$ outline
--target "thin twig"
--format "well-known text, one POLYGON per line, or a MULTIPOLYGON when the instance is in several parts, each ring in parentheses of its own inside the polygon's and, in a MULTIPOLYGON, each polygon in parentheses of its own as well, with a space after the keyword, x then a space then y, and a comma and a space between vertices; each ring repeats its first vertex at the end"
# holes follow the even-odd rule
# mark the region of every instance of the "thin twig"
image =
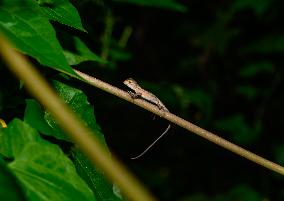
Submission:
POLYGON ((222 138, 216 135, 185 120, 169 112, 165 112, 159 109, 152 104, 140 99, 134 99, 126 92, 120 89, 98 79, 81 72, 77 70, 74 71, 91 85, 101 89, 105 91, 121 98, 139 106, 163 118, 200 136, 228 150, 249 160, 278 173, 284 175, 284 167, 281 166, 249 151, 222 138))

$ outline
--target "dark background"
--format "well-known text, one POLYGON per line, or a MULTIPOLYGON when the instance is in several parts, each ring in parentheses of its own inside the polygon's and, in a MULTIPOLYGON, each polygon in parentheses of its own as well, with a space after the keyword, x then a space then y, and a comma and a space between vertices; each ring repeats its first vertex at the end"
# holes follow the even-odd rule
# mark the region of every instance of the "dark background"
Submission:
MULTIPOLYGON (((63 46, 68 46, 70 33, 77 35, 95 52, 110 62, 104 65, 88 62, 80 64, 77 68, 109 83, 126 90, 122 83, 124 79, 131 77, 162 100, 171 112, 195 124, 268 159, 284 165, 283 98, 283 55, 284 51, 283 2, 278 0, 250 0, 220 1, 202 0, 178 1, 185 6, 176 8, 176 4, 165 6, 141 6, 136 2, 150 2, 145 0, 138 0, 134 3, 122 3, 118 1, 85 0, 73 2, 80 14, 83 25, 89 33, 79 33, 68 27, 54 23, 58 36, 63 46), (125 43, 120 42, 125 35, 125 30, 132 30, 125 43)), ((153 121, 150 113, 138 107, 90 86, 74 81, 88 96, 90 102, 94 105, 96 118, 101 127, 110 148, 115 155, 122 159, 125 163, 160 200, 195 201, 279 201, 284 200, 283 177, 234 154, 174 125, 166 136, 144 156, 136 161, 129 159, 142 151, 155 139, 160 135, 169 123, 158 117, 153 121)), ((5 108, 0 108, 6 120, 14 118, 15 114, 23 115, 25 103, 16 100, 23 100, 24 94, 17 94, 18 84, 5 91, 5 86, 11 83, 12 76, 0 81, 3 97, 11 97, 12 102, 0 98, 0 102, 5 101, 5 108)), ((0 69, 0 74, 7 73, 4 69, 0 69)))
MULTIPOLYGON (((80 4, 78 8, 84 24, 90 35, 85 38, 96 52, 104 52, 102 36, 105 32, 108 22, 105 16, 109 16, 113 24, 110 36, 108 60, 113 62, 108 65, 92 67, 88 64, 83 64, 82 68, 95 76, 124 89, 122 81, 130 76, 138 81, 142 86, 157 95, 172 112, 198 125, 275 162, 284 164, 283 123, 283 67, 284 35, 282 23, 283 15, 281 1, 204 1, 181 1, 187 8, 187 12, 177 12, 173 10, 128 4, 108 2, 87 2, 80 4), (118 44, 124 29, 128 26, 133 29, 126 46, 122 48, 118 44), (92 33, 98 34, 92 37, 92 33), (115 55, 111 51, 117 51, 115 55)), ((96 89, 87 86, 88 94, 95 107, 95 113, 105 135, 107 141, 114 154, 119 156, 150 189, 161 200, 181 200, 185 201, 226 200, 234 201, 243 200, 284 200, 284 192, 281 184, 283 180, 281 176, 236 155, 176 126, 172 126, 168 134, 143 157, 137 160, 130 160, 130 158, 145 149, 167 126, 167 122, 158 118, 153 122, 151 114, 137 107, 96 89)))

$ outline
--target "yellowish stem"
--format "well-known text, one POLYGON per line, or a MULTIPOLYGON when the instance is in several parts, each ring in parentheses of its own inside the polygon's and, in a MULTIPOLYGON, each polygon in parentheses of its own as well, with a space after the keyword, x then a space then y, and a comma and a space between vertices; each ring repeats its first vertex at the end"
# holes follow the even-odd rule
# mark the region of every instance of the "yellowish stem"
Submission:
POLYGON ((10 70, 13 71, 20 80, 24 81, 26 89, 52 114, 59 124, 70 136, 82 151, 96 167, 102 169, 106 176, 118 186, 122 192, 124 196, 130 200, 137 201, 154 201, 155 199, 150 194, 114 156, 111 158, 99 142, 93 133, 87 128, 82 123, 71 110, 57 95, 53 89, 49 86, 47 82, 26 58, 22 55, 14 50, 7 40, 0 34, 0 53, 10 70))

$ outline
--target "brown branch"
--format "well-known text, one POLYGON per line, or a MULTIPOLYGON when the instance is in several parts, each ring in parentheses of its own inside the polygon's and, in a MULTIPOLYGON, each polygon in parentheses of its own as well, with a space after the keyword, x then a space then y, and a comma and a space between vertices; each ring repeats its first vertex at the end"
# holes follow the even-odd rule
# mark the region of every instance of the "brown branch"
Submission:
POLYGON ((200 136, 228 150, 249 160, 271 170, 279 173, 284 175, 284 167, 281 166, 249 151, 222 138, 218 136, 183 119, 169 112, 165 112, 159 109, 152 104, 140 99, 134 99, 126 92, 120 89, 98 79, 90 76, 77 70, 74 71, 88 82, 90 85, 94 86, 123 99, 139 106, 163 118, 200 136))

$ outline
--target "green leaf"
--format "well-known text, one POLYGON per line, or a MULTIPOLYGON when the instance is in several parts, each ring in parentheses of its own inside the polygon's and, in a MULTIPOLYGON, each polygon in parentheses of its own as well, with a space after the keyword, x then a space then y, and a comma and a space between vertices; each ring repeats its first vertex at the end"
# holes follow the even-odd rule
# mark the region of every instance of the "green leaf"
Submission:
POLYGON ((189 90, 186 95, 187 99, 193 104, 195 105, 199 108, 204 112, 211 113, 212 109, 212 98, 208 94, 203 91, 199 89, 191 89, 193 90, 189 90))
POLYGON ((46 13, 47 16, 49 20, 57 21, 58 22, 65 25, 70 26, 79 30, 84 31, 86 31, 85 30, 82 25, 80 17, 75 7, 67 0, 56 0, 51 3, 53 4, 42 4, 42 9, 44 13, 46 13))
POLYGON ((256 52, 257 53, 263 53, 263 54, 267 53, 278 52, 282 53, 284 50, 284 35, 282 34, 274 34, 276 35, 272 35, 266 36, 252 43, 247 45, 248 46, 240 50, 246 53, 256 52))
POLYGON ((33 57, 37 60, 42 64, 53 68, 66 73, 70 74, 77 75, 73 70, 68 64, 64 55, 63 54, 63 50, 60 45, 56 37, 55 32, 48 20, 43 14, 39 5, 33 0, 27 0, 23 2, 14 1, 5 0, 2 5, 0 9, 0 29, 11 42, 16 46, 18 50, 28 55, 33 57), (18 2, 18 4, 14 3, 18 2))
POLYGON ((259 201, 263 199, 256 191, 249 186, 247 185, 240 185, 235 187, 228 192, 227 199, 225 200, 233 200, 250 201, 259 201))
POLYGON ((232 135, 232 139, 236 142, 237 142, 241 144, 249 144, 256 140, 259 136, 261 131, 261 124, 257 121, 253 127, 248 125, 244 118, 242 114, 236 114, 236 115, 226 118, 218 120, 214 123, 217 128, 232 135))
POLYGON ((52 6, 54 4, 54 0, 36 0, 40 6, 52 6))
POLYGON ((75 37, 74 38, 74 43, 77 53, 73 53, 69 51, 65 50, 64 53, 69 65, 76 65, 85 61, 97 61, 97 62, 105 64, 107 62, 95 54, 91 51, 89 49, 79 38, 75 37))
POLYGON ((33 128, 29 127, 29 125, 22 123, 20 119, 15 119, 11 122, 10 122, 8 127, 0 130, 0 145, 1 143, 0 149, 0 153, 9 158, 17 157, 23 150, 28 143, 38 141, 40 140, 38 133, 33 128))
POLYGON ((182 12, 186 12, 187 10, 187 8, 183 5, 172 0, 112 0, 116 2, 128 3, 137 5, 142 6, 148 6, 160 8, 172 10, 182 12))
MULTIPOLYGON (((85 124, 87 126, 95 133, 102 143, 106 145, 103 135, 99 126, 96 121, 94 114, 93 108, 87 100, 86 95, 80 90, 64 84, 60 82, 56 81, 52 81, 53 86, 59 95, 71 108, 85 124)), ((25 114, 25 121, 31 125, 38 129, 38 131, 44 134, 49 135, 62 140, 71 141, 64 132, 58 125, 50 113, 41 109, 38 104, 35 104, 31 102, 27 102, 30 104, 26 109, 25 114), (47 128, 47 124, 48 126, 50 129, 47 128)))
POLYGON ((53 132, 52 126, 51 128, 44 119, 44 110, 36 100, 32 99, 27 99, 26 102, 26 107, 24 117, 24 121, 30 125, 34 128, 42 133, 47 135, 51 135, 53 132))
MULTIPOLYGON (((64 84, 55 80, 52 82, 53 86, 58 93, 61 98, 65 101, 78 116, 92 131, 97 134, 97 136, 103 144, 106 144, 104 138, 104 137, 99 126, 96 121, 94 114, 93 108, 87 100, 87 96, 80 90, 64 84)), ((66 140, 68 139, 49 112, 45 111, 44 119, 52 128, 55 132, 54 133, 58 139, 62 139, 66 140)))
POLYGON ((17 119, 15 119, 10 123, 6 129, 1 129, 0 139, 1 138, 0 148, 5 147, 8 145, 12 147, 9 150, 14 159, 15 160, 8 165, 9 168, 17 178, 19 180, 27 198, 32 201, 43 200, 65 201, 78 200, 95 200, 92 192, 84 182, 77 174, 73 164, 70 159, 66 156, 64 154, 58 146, 50 143, 40 138, 40 135, 32 128, 23 122, 17 119))
POLYGON ((44 142, 40 143, 29 143, 16 159, 12 163, 8 164, 10 168, 22 184, 23 188, 25 189, 26 195, 30 201, 35 201, 39 200, 48 201, 52 200, 55 201, 71 201, 84 200, 88 201, 90 200, 94 201, 95 200, 92 192, 84 182, 77 174, 75 169, 70 159, 67 158, 58 146, 44 142))
POLYGON ((181 107, 184 109, 187 109, 190 105, 191 104, 195 106, 201 110, 202 112, 207 113, 210 117, 212 110, 212 97, 201 89, 191 89, 189 90, 178 85, 174 85, 173 88, 173 89, 178 97, 179 97, 181 107))
POLYGON ((0 192, 0 200, 7 201, 24 201, 24 195, 15 177, 7 167, 2 159, 0 159, 0 187, 1 185, 0 192))
POLYGON ((87 158, 77 149, 72 149, 71 153, 73 158, 74 164, 78 173, 87 183, 94 193, 98 201, 102 201, 106 200, 111 201, 119 201, 123 200, 121 199, 114 194, 112 186, 105 178, 103 173, 93 166, 87 158))
POLYGON ((239 86, 236 88, 236 92, 242 95, 248 99, 251 100, 257 97, 257 96, 263 91, 255 87, 247 85, 248 86, 239 86))
POLYGON ((116 49, 114 48, 112 49, 111 49, 109 53, 111 58, 115 61, 127 61, 131 59, 132 55, 131 53, 120 49, 116 49))
POLYGON ((240 76, 246 78, 248 78, 256 76, 257 74, 264 73, 272 73, 274 70, 274 66, 271 62, 267 61, 261 61, 263 62, 252 63, 245 66, 240 70, 240 76))
POLYGON ((283 166, 284 164, 284 145, 276 145, 278 146, 274 146, 273 149, 276 161, 278 163, 283 166))
POLYGON ((269 7, 269 6, 272 2, 273 1, 263 0, 235 0, 231 8, 231 11, 236 12, 241 11, 245 9, 251 9, 256 13, 254 14, 260 15, 264 13, 269 7))
POLYGON ((196 45, 205 49, 209 47, 211 47, 217 50, 222 56, 232 40, 239 34, 240 30, 236 28, 232 28, 227 26, 227 21, 223 19, 224 20, 219 20, 214 23, 207 28, 203 33, 198 36, 198 41, 196 45))

